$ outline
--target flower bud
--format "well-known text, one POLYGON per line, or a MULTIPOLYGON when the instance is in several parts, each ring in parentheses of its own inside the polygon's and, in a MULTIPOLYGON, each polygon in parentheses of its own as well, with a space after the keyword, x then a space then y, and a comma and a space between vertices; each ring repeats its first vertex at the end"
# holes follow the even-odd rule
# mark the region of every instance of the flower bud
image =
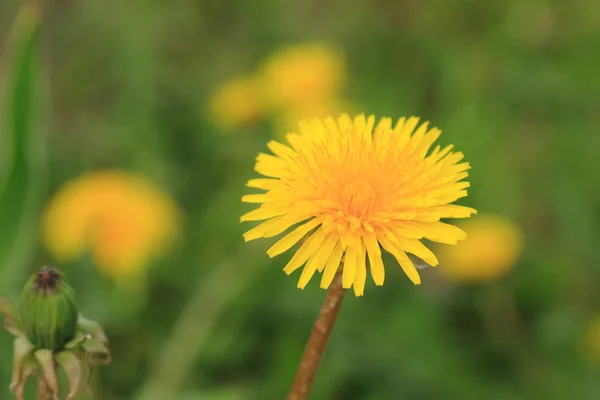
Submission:
POLYGON ((20 310, 22 327, 27 337, 37 349, 45 349, 56 351, 62 349, 65 344, 75 336, 78 317, 78 311, 75 302, 74 290, 69 286, 61 272, 53 268, 43 267, 40 271, 32 275, 26 283, 21 296, 20 310))

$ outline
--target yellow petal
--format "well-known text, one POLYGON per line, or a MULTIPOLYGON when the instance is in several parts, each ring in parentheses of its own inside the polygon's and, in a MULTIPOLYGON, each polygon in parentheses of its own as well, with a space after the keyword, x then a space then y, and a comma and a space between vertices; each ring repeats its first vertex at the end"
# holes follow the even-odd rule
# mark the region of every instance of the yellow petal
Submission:
POLYGON ((289 233, 273 245, 266 253, 272 258, 288 250, 304 237, 308 232, 317 226, 322 222, 317 218, 313 218, 313 219, 302 225, 298 227, 289 233))
POLYGON ((296 133, 287 133, 286 138, 296 152, 300 151, 303 147, 304 143, 304 141, 300 135, 296 133))
POLYGON ((429 125, 429 122, 423 122, 419 127, 414 134, 414 135, 411 136, 410 141, 408 146, 407 146, 411 152, 417 152, 416 150, 419 146, 424 137, 429 125))
POLYGON ((405 273, 414 284, 420 284, 421 280, 417 270, 406 254, 393 243, 386 238, 386 237, 382 235, 377 238, 385 250, 392 254, 396 259, 402 268, 405 273))
POLYGON ((433 188, 429 189, 429 195, 432 196, 437 197, 439 202, 439 197, 449 194, 453 194, 470 187, 470 183, 465 181, 461 181, 463 182, 458 182, 453 184, 449 184, 444 186, 438 186, 437 188, 433 188))
POLYGON ((325 126, 328 130, 333 136, 340 136, 340 131, 335 119, 331 117, 329 117, 325 119, 325 126))
POLYGON ((335 234, 330 234, 323 242, 318 250, 311 257, 307 263, 302 273, 298 283, 298 288, 303 289, 313 276, 317 269, 322 270, 325 266, 339 240, 338 236, 335 234))
POLYGON ((267 142, 267 146, 275 155, 284 159, 289 159, 295 156, 297 156, 297 153, 289 147, 276 141, 271 140, 273 141, 267 142))
POLYGON ((309 218, 311 216, 304 212, 295 212, 279 217, 273 218, 274 223, 268 225, 264 227, 263 238, 269 238, 281 234, 292 226, 309 218))
POLYGON ((397 246, 406 252, 408 252, 420 258, 431 266, 437 266, 439 263, 437 258, 433 252, 424 245, 418 240, 412 239, 407 239, 402 237, 398 237, 397 246))
POLYGON ((411 226, 406 226, 408 221, 402 221, 400 226, 393 225, 389 227, 390 234, 386 233, 387 238, 394 243, 397 243, 397 237, 403 237, 411 239, 423 239, 425 230, 421 229, 416 229, 411 226))
POLYGON ((399 135, 402 131, 407 118, 404 117, 400 117, 402 118, 399 118, 394 128, 394 134, 399 135))
POLYGON ((436 149, 427 159, 427 161, 431 163, 435 163, 445 157, 454 147, 453 145, 449 145, 440 150, 439 149, 439 145, 436 149))
POLYGON ((269 179, 262 178, 258 179, 252 179, 248 181, 246 185, 247 187, 260 189, 267 190, 271 190, 276 188, 280 186, 281 185, 281 181, 277 179, 269 179))
POLYGON ((243 234, 244 239, 246 242, 249 241, 254 240, 258 238, 269 237, 265 236, 265 232, 279 226, 283 223, 285 223, 287 215, 283 215, 281 216, 275 217, 267 221, 262 223, 243 234))
POLYGON ((359 138, 364 139, 366 134, 365 129, 366 123, 366 119, 364 114, 360 114, 354 118, 353 124, 354 130, 358 135, 359 138))
POLYGON ((262 175, 272 178, 290 178, 290 173, 288 169, 282 166, 274 166, 267 163, 257 163, 255 166, 255 171, 262 175))
POLYGON ((387 143, 388 143, 391 136, 390 134, 392 129, 392 118, 382 118, 375 128, 374 134, 373 136, 374 146, 380 151, 385 148, 387 143))
POLYGON ((252 194, 248 195, 243 196, 241 201, 243 202, 250 203, 263 203, 267 201, 268 201, 266 194, 252 194))
POLYGON ((310 131, 309 136, 312 136, 313 140, 321 143, 327 137, 328 131, 320 119, 314 118, 311 119, 309 124, 310 126, 310 131))
MULTIPOLYGON (((467 171, 471 168, 471 166, 469 162, 465 162, 458 164, 454 165, 454 166, 451 171, 454 174, 458 174, 462 172, 467 171)), ((462 175, 465 176, 466 178, 466 175, 462 175)))
POLYGON ((367 236, 364 241, 368 256, 370 267, 372 277, 376 285, 380 286, 383 285, 385 276, 385 271, 382 258, 380 249, 379 244, 375 236, 367 236))
POLYGON ((408 257, 405 253, 400 251, 399 253, 400 257, 395 257, 398 261, 403 270, 415 285, 421 284, 421 279, 419 274, 412 261, 408 257))
POLYGON ((455 226, 441 222, 426 222, 408 221, 403 224, 409 229, 421 230, 425 238, 437 242, 447 244, 456 244, 460 240, 464 240, 467 235, 463 230, 455 226))
POLYGON ((425 136, 419 145, 416 147, 415 152, 419 154, 423 158, 429 150, 432 144, 438 139, 441 134, 441 130, 437 128, 432 128, 425 136))
POLYGON ((338 125, 340 130, 343 136, 344 135, 348 133, 348 132, 352 130, 353 125, 353 121, 352 120, 348 114, 342 114, 338 119, 338 125))
POLYGON ((342 245, 339 240, 324 269, 324 270, 320 286, 321 288, 326 289, 329 287, 334 278, 337 271, 339 267, 344 250, 342 245))
POLYGON ((271 155, 263 153, 261 152, 257 158, 257 162, 255 166, 255 170, 263 175, 276 178, 285 177, 289 176, 288 163, 281 158, 271 155))
POLYGON ((314 254, 325 239, 325 235, 319 230, 318 230, 310 236, 300 247, 297 251, 292 258, 284 268, 284 272, 289 275, 294 271, 300 267, 314 254))
POLYGON ((258 239, 263 237, 263 229, 262 224, 252 229, 251 229, 243 234, 244 241, 247 242, 249 241, 258 239))
POLYGON ((352 246, 347 248, 346 251, 344 260, 342 282, 343 289, 347 289, 351 287, 354 281, 356 274, 357 263, 358 255, 357 253, 361 251, 361 247, 358 241, 355 241, 352 246))
MULTIPOLYGON (((318 265, 317 268, 318 272, 322 273, 325 269, 328 263, 332 258, 335 254, 337 248, 340 243, 339 237, 340 236, 336 235, 336 239, 333 245, 327 252, 328 255, 322 260, 323 262, 318 265)), ((338 263, 339 265, 339 260, 338 263)))
POLYGON ((366 259, 365 261, 366 254, 366 250, 364 244, 357 253, 356 274, 353 285, 354 292, 356 296, 363 296, 366 282, 366 259))
POLYGON ((378 123, 375 128, 375 135, 374 135, 376 138, 378 133, 384 133, 387 131, 391 130, 392 123, 392 119, 388 117, 382 117, 378 123))
POLYGON ((285 214, 289 211, 289 206, 283 205, 278 205, 276 206, 265 203, 259 208, 249 212, 241 217, 241 222, 250 221, 255 221, 267 219, 271 218, 285 214))
POLYGON ((439 214, 441 218, 467 218, 474 214, 477 214, 477 211, 475 209, 468 207, 456 205, 443 205, 431 207, 431 211, 439 214))
POLYGON ((280 167, 285 166, 285 162, 282 158, 269 154, 263 153, 259 153, 259 154, 256 158, 257 162, 260 163, 268 164, 276 167, 280 167))
POLYGON ((413 132, 419 121, 419 118, 414 116, 409 118, 403 125, 402 130, 399 134, 398 143, 399 148, 404 148, 407 144, 413 132))

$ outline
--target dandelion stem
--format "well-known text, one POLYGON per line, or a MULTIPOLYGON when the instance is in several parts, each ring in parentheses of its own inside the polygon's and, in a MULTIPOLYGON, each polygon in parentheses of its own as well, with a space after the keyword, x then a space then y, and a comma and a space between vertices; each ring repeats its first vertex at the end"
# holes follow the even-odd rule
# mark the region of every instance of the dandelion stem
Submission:
POLYGON ((306 346, 287 400, 303 400, 307 399, 313 384, 320 362, 338 315, 341 306, 345 291, 342 287, 342 274, 339 270, 330 286, 314 326, 310 337, 306 346))
POLYGON ((46 400, 50 399, 52 395, 46 381, 43 376, 40 376, 39 378, 38 391, 37 400, 46 400))

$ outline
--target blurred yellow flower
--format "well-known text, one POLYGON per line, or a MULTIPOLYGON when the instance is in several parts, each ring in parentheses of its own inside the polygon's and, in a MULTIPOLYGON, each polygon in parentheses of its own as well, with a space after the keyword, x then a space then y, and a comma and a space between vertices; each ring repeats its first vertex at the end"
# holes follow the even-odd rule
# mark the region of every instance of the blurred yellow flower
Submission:
POLYGON ((245 241, 276 236, 291 228, 290 232, 266 251, 271 258, 288 250, 299 242, 303 242, 283 271, 289 274, 305 265, 298 284, 303 289, 317 271, 322 272, 321 287, 327 289, 342 264, 342 287, 353 288, 356 296, 363 296, 368 266, 375 285, 383 285, 385 274, 381 248, 392 254, 414 284, 420 284, 420 276, 406 252, 416 255, 432 265, 438 264, 434 254, 420 242, 423 237, 438 242, 453 244, 467 235, 455 226, 441 222, 440 218, 465 218, 476 212, 473 208, 450 204, 467 195, 468 183, 461 181, 468 176, 469 163, 461 162, 464 154, 451 152, 452 146, 430 148, 442 131, 425 123, 419 125, 419 117, 401 118, 394 127, 390 118, 382 118, 375 127, 375 117, 358 116, 353 120, 346 114, 336 120, 332 118, 299 122, 300 134, 291 133, 286 136, 291 146, 272 141, 267 144, 274 155, 259 153, 255 170, 266 178, 250 180, 247 185, 267 192, 243 196, 242 201, 262 204, 258 208, 242 216, 241 221, 267 220, 244 234, 245 241))
POLYGON ((594 317, 588 324, 584 333, 583 337, 583 341, 580 347, 583 358, 590 362, 595 363, 600 363, 600 317, 594 317))
POLYGON ((284 110, 275 116, 273 122, 275 138, 285 142, 287 133, 296 131, 298 128, 298 121, 305 120, 309 120, 314 118, 323 119, 331 115, 340 115, 345 111, 351 115, 353 110, 358 107, 345 101, 332 100, 326 103, 314 103, 302 109, 290 109, 284 110))
POLYGON ((154 259, 164 254, 177 236, 179 227, 179 212, 177 206, 168 196, 142 177, 119 171, 100 171, 87 174, 66 184, 55 195, 47 207, 43 220, 43 238, 49 250, 61 261, 68 261, 81 256, 89 251, 98 267, 114 278, 126 277, 142 270, 154 259))
POLYGON ((469 235, 466 240, 453 247, 445 248, 440 251, 440 259, 443 266, 441 271, 454 280, 465 282, 484 282, 491 281, 502 276, 514 266, 522 250, 522 239, 520 229, 513 223, 502 216, 490 215, 481 215, 465 223, 460 227, 469 235))
POLYGON ((345 82, 345 62, 343 54, 335 48, 324 44, 305 44, 307 45, 292 46, 281 49, 266 60, 261 68, 262 86, 268 103, 278 109, 306 109, 315 104, 325 104, 337 97, 345 82))
POLYGON ((215 90, 209 102, 209 109, 211 116, 216 124, 228 130, 249 124, 254 122, 262 116, 264 112, 261 90, 258 81, 254 76, 248 75, 243 75, 228 80, 215 90))

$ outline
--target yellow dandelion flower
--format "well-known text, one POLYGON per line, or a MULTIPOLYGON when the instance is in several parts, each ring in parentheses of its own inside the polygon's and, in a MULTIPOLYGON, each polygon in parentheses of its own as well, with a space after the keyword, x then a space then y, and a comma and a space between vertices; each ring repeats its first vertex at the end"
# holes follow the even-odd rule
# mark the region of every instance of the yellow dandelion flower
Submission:
POLYGON ((44 241, 49 250, 61 261, 73 260, 89 251, 99 268, 114 278, 126 277, 142 270, 150 261, 166 252, 178 233, 179 210, 169 197, 142 177, 118 171, 100 171, 87 174, 66 184, 51 200, 45 211, 42 228, 44 241))
POLYGON ((582 342, 580 344, 580 351, 584 359, 585 359, 589 362, 596 364, 596 363, 600 363, 600 317, 596 316, 589 321, 585 330, 583 334, 582 342))
POLYGON ((267 59, 261 69, 262 86, 266 93, 267 102, 276 108, 305 108, 317 103, 323 103, 337 96, 345 82, 345 63, 343 54, 335 48, 322 44, 306 44, 308 45, 293 46, 284 48, 267 59))
POLYGON ((465 223, 461 227, 468 235, 468 239, 455 246, 443 249, 440 253, 440 259, 442 263, 442 272, 449 277, 457 281, 466 282, 489 282, 506 274, 515 264, 522 249, 522 236, 518 227, 511 221, 501 216, 493 215, 481 215, 465 223))
POLYGON ((232 129, 252 123, 261 117, 264 111, 259 83, 254 76, 244 75, 228 80, 215 90, 209 102, 209 109, 211 116, 216 124, 225 129, 232 129))
POLYGON ((300 133, 287 134, 290 147, 273 140, 267 144, 273 155, 259 154, 255 169, 267 178, 249 180, 247 186, 267 192, 243 196, 242 201, 262 205, 241 217, 241 221, 267 220, 244 234, 245 241, 272 237, 294 228, 267 251, 270 257, 278 256, 302 240, 301 245, 284 269, 288 275, 305 264, 297 287, 304 288, 316 271, 322 272, 321 287, 328 288, 341 264, 343 288, 353 287, 357 296, 363 295, 367 274, 367 266, 376 285, 383 285, 385 272, 382 257, 382 248, 394 256, 409 278, 418 285, 421 278, 407 253, 412 253, 432 265, 438 265, 437 257, 419 241, 424 238, 437 242, 453 244, 467 236, 462 230, 439 220, 443 218, 465 218, 476 212, 473 208, 450 204, 467 195, 468 182, 461 182, 468 174, 469 164, 461 161, 464 154, 450 151, 453 146, 430 148, 441 132, 425 123, 419 125, 419 117, 401 118, 394 127, 390 118, 382 118, 374 129, 375 118, 361 115, 352 120, 347 114, 337 119, 303 121, 299 123, 300 133))

